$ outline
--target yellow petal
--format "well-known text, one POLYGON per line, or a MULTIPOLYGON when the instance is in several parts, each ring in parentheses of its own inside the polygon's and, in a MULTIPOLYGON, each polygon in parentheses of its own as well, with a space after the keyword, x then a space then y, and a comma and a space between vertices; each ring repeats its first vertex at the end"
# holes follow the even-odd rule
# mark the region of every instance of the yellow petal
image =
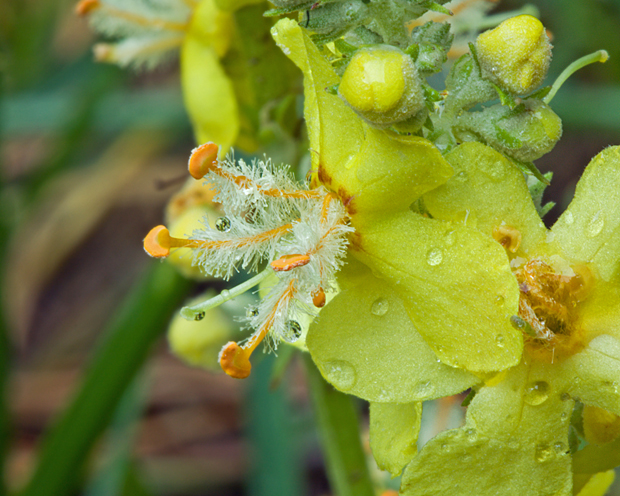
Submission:
POLYGON ((181 54, 181 80, 185 105, 193 125, 196 138, 198 143, 214 142, 220 145, 220 158, 225 155, 236 139, 239 129, 239 121, 237 104, 232 85, 220 64, 215 48, 206 45, 199 39, 188 35, 182 47, 181 54))
POLYGON ((376 462, 380 469, 389 471, 393 477, 400 475, 403 469, 417 453, 417 444, 422 412, 422 406, 420 402, 404 404, 386 403, 379 403, 371 402, 370 407, 370 446, 376 462))
POLYGON ((349 157, 359 150, 363 136, 362 121, 339 97, 326 92, 325 88, 339 83, 340 79, 297 22, 290 19, 281 19, 272 29, 272 35, 280 48, 304 73, 304 114, 309 136, 313 170, 318 170, 320 162, 328 175, 334 174, 336 168, 346 163, 349 157))
POLYGON ((400 299, 390 285, 372 275, 367 268, 358 263, 350 267, 346 265, 338 279, 342 291, 322 309, 319 316, 309 329, 306 342, 314 360, 325 379, 340 390, 374 402, 406 403, 445 396, 461 392, 479 381, 477 377, 437 362, 437 358, 412 325, 400 299))
POLYGON ((599 473, 592 475, 584 486, 577 494, 577 496, 604 496, 614 480, 615 476, 614 470, 611 470, 599 473))
POLYGON ((585 404, 582 415, 584 433, 586 441, 591 444, 604 444, 612 441, 618 438, 620 434, 620 417, 617 415, 600 408, 585 404))
POLYGON ((353 249, 358 258, 391 283, 402 298, 414 326, 444 363, 478 373, 500 371, 517 364, 520 360, 523 344, 522 335, 510 325, 510 316, 517 314, 519 292, 516 280, 511 271, 506 254, 502 247, 490 237, 466 226, 425 218, 409 211, 399 214, 378 216, 374 219, 368 219, 355 233, 353 249))
POLYGON ((585 404, 595 406, 620 415, 620 341, 608 335, 600 335, 591 341, 583 351, 567 359, 564 363, 560 364, 557 373, 562 375, 567 384, 567 391, 573 398, 578 398, 585 404))
POLYGON ((458 221, 468 217, 474 219, 477 229, 491 236, 496 229, 503 224, 518 230, 522 237, 520 248, 527 255, 546 238, 547 231, 537 213, 522 173, 505 157, 488 146, 475 142, 469 142, 461 145, 449 153, 445 157, 454 170, 454 176, 445 184, 424 195, 424 203, 433 217, 445 220, 458 221))
POLYGON ((620 250, 620 147, 610 147, 600 153, 590 162, 577 186, 574 199, 564 213, 552 228, 555 238, 561 245, 565 255, 575 262, 592 262, 602 279, 608 281, 618 274, 620 250))
POLYGON ((468 410, 465 427, 442 433, 428 443, 411 462, 404 472, 400 496, 444 495, 509 496, 572 495, 571 459, 568 448, 568 421, 573 405, 573 401, 562 401, 559 393, 548 383, 548 396, 541 402, 528 403, 528 388, 533 381, 545 382, 545 369, 521 365, 511 370, 504 381, 493 387, 483 387, 474 398, 468 410))

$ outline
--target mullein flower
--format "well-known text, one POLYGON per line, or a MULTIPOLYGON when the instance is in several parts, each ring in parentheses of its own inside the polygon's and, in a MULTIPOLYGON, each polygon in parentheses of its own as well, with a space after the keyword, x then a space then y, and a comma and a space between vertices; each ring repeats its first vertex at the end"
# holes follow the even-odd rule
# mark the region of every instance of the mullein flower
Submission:
POLYGON ((239 110, 232 83, 219 61, 229 52, 234 31, 233 13, 220 10, 214 0, 160 0, 156 2, 108 0, 83 0, 75 7, 78 14, 87 16, 95 30, 120 41, 95 44, 94 51, 97 60, 127 67, 151 69, 179 52, 181 56, 181 80, 185 102, 198 142, 216 141, 221 144, 224 156, 238 137, 240 126, 239 110))
MULTIPOLYGON (((224 216, 215 221, 214 228, 207 222, 188 239, 172 237, 164 226, 157 226, 146 236, 144 245, 147 252, 157 258, 169 257, 175 248, 192 248, 194 264, 210 275, 228 279, 240 268, 256 272, 261 262, 268 261, 269 267, 243 287, 248 289, 275 274, 275 283, 259 304, 248 309, 246 322, 254 331, 245 343, 230 342, 221 351, 219 361, 226 373, 236 378, 246 378, 251 372, 250 356, 264 339, 269 349, 276 349, 281 340, 293 342, 301 336, 300 317, 305 314, 313 315, 326 303, 326 292, 334 291, 336 274, 346 250, 347 236, 353 229, 349 226, 343 205, 335 196, 321 187, 310 189, 297 183, 286 169, 276 168, 268 161, 256 161, 251 164, 229 158, 218 162, 218 147, 210 142, 195 149, 190 157, 189 168, 192 177, 204 179, 218 191, 215 200, 221 202, 224 216)), ((186 309, 186 315, 202 321, 208 308, 204 304, 186 309)))
MULTIPOLYGON (((465 427, 444 432, 428 443, 406 470, 401 491, 402 495, 443 494, 453 490, 463 494, 572 494, 571 451, 569 447, 570 418, 576 400, 599 410, 587 414, 591 438, 609 443, 620 431, 612 425, 620 412, 620 336, 618 332, 620 297, 617 232, 619 227, 620 147, 608 148, 593 159, 577 186, 574 200, 552 228, 547 230, 538 216, 522 174, 497 152, 479 143, 465 143, 445 156, 457 174, 443 186, 425 195, 424 202, 430 214, 441 220, 457 222, 466 210, 475 219, 478 230, 505 248, 519 291, 519 300, 512 322, 523 333, 524 351, 521 363, 506 372, 503 380, 481 386, 469 406, 465 427), (448 471, 458 477, 449 481, 441 476, 448 471)), ((573 468, 578 473, 582 470, 576 456, 573 468)), ((495 292, 496 288, 489 284, 488 291, 495 292)))

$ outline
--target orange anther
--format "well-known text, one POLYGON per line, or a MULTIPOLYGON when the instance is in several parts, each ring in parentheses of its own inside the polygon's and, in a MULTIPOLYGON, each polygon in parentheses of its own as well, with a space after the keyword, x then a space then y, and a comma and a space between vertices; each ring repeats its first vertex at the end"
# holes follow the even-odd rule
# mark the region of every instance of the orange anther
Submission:
POLYGON ((324 290, 320 288, 313 293, 312 292, 313 303, 317 308, 321 308, 325 305, 326 301, 326 296, 324 290))
POLYGON ((251 364, 249 360, 249 355, 252 353, 244 349, 234 342, 230 342, 225 345, 220 353, 219 361, 221 366, 225 373, 231 377, 238 379, 243 379, 249 377, 251 370, 251 364))
POLYGON ((306 265, 310 262, 310 256, 306 255, 296 254, 286 255, 274 261, 270 264, 274 271, 288 271, 294 268, 299 267, 306 265))
POLYGON ((194 149, 189 159, 189 174, 196 179, 200 179, 206 175, 208 171, 216 167, 219 149, 219 146, 212 142, 208 142, 194 149))
POLYGON ((170 254, 171 240, 170 234, 167 228, 163 225, 159 225, 150 230, 144 240, 143 245, 146 252, 151 256, 155 258, 162 258, 166 257, 170 254))
POLYGON ((101 6, 99 0, 82 0, 75 6, 75 13, 80 16, 84 16, 88 14, 101 6))
POLYGON ((494 239, 499 243, 507 250, 513 253, 517 251, 520 245, 522 240, 522 236, 520 232, 516 229, 510 226, 506 225, 500 225, 494 229, 492 234, 494 239))

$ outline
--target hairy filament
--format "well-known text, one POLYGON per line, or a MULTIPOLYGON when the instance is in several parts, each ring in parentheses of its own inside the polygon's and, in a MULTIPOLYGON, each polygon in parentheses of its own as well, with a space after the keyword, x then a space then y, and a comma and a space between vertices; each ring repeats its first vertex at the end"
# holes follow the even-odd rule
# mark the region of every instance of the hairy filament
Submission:
POLYGON ((183 307, 180 312, 181 316, 187 320, 201 320, 205 312, 222 304, 244 293, 253 287, 259 284, 274 272, 270 269, 266 269, 250 279, 229 290, 224 290, 218 295, 196 305, 183 307))
POLYGON ((295 285, 296 280, 292 279, 288 284, 287 288, 281 295, 265 320, 244 346, 240 346, 235 342, 230 342, 226 344, 220 353, 219 361, 222 368, 228 375, 234 378, 242 379, 248 377, 251 371, 251 365, 249 358, 258 345, 265 337, 273 325, 276 319, 280 317, 283 312, 283 307, 288 308, 289 302, 293 299, 296 292, 295 285))

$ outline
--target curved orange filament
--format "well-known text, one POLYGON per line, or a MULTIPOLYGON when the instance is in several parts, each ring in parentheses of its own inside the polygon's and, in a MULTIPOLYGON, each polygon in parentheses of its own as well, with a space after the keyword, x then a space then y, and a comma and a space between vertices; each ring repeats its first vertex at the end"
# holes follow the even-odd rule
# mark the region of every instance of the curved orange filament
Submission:
POLYGON ((259 244, 271 238, 280 236, 292 229, 292 224, 290 223, 274 229, 262 232, 256 235, 242 238, 218 241, 210 241, 178 238, 170 236, 168 229, 164 225, 157 226, 150 231, 145 238, 143 245, 146 252, 151 256, 155 258, 164 258, 169 256, 171 248, 211 249, 216 248, 241 248, 253 244, 259 244))
POLYGON ((140 26, 160 28, 175 31, 186 31, 186 24, 168 21, 160 19, 145 17, 131 12, 118 9, 97 0, 81 0, 76 6, 75 10, 78 15, 82 16, 87 15, 96 9, 100 9, 110 16, 125 20, 131 22, 140 26))
POLYGON ((256 348, 265 337, 272 326, 278 311, 282 303, 293 298, 295 293, 295 280, 291 280, 286 290, 280 297, 267 318, 260 327, 257 333, 250 338, 246 347, 241 347, 235 342, 230 342, 225 345, 220 354, 220 365, 226 374, 237 379, 242 379, 246 378, 250 375, 252 366, 249 359, 251 355, 256 348))
POLYGON ((323 192, 311 190, 305 190, 285 191, 275 188, 263 188, 247 177, 242 175, 236 176, 225 170, 219 168, 217 159, 219 148, 216 144, 210 142, 202 145, 193 150, 189 160, 189 169, 190 175, 196 179, 200 179, 205 176, 208 172, 212 172, 242 187, 249 188, 255 188, 260 193, 265 196, 295 199, 318 198, 324 196, 323 192))

